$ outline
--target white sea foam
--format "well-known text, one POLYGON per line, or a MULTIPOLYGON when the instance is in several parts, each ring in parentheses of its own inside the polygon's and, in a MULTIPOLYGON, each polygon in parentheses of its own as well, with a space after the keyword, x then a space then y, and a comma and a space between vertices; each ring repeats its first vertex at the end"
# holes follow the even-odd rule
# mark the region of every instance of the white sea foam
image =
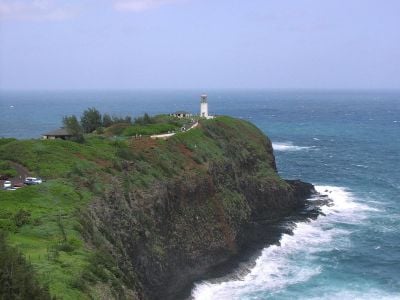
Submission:
POLYGON ((356 223, 363 219, 363 212, 371 210, 371 208, 355 201, 353 194, 344 188, 329 186, 317 186, 316 190, 321 194, 329 197, 332 201, 331 205, 322 206, 322 210, 325 216, 321 216, 316 220, 308 222, 299 222, 293 231, 292 235, 284 234, 280 241, 280 245, 273 245, 263 249, 254 266, 247 275, 239 279, 222 282, 208 281, 197 284, 192 292, 192 297, 197 300, 222 300, 246 298, 249 294, 266 291, 272 293, 276 292, 296 283, 305 282, 322 272, 322 268, 316 260, 317 252, 339 250, 349 246, 348 236, 350 232, 333 226, 337 222, 356 223))
POLYGON ((368 168, 368 166, 360 164, 355 164, 357 165, 353 165, 360 168, 368 168))
POLYGON ((290 142, 274 142, 272 145, 274 150, 277 151, 295 151, 306 150, 316 148, 313 146, 297 146, 292 144, 294 143, 290 142))

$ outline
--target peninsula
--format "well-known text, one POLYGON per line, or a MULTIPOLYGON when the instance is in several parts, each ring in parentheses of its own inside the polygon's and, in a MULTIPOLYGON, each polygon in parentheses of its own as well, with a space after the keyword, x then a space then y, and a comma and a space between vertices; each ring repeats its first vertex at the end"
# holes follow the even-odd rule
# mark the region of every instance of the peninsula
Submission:
POLYGON ((0 190, 0 248, 1 292, 5 295, 28 297, 32 299, 157 299, 176 299, 181 292, 212 269, 236 256, 255 240, 261 242, 268 239, 268 228, 303 207, 306 199, 314 192, 313 185, 297 181, 286 181, 279 177, 270 140, 251 123, 226 116, 212 118, 200 118, 196 126, 187 131, 181 131, 166 139, 136 138, 137 134, 122 138, 100 134, 89 134, 80 142, 59 139, 31 140, 0 139, 0 159, 3 166, 23 168, 29 175, 46 179, 40 184, 27 186, 13 191, 0 190))

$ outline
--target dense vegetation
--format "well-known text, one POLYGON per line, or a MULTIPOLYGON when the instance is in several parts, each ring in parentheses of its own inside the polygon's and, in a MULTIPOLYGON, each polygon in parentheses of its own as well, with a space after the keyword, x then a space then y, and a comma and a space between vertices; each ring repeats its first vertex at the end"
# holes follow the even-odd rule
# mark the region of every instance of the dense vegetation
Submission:
MULTIPOLYGON (((86 135, 82 143, 60 140, 29 140, 0 142, 0 159, 21 164, 30 170, 32 174, 45 178, 46 182, 40 185, 26 187, 13 191, 0 191, 0 231, 7 233, 7 243, 11 246, 5 246, 1 257, 6 261, 14 258, 10 247, 16 247, 29 262, 20 271, 32 279, 37 291, 45 293, 47 285, 51 295, 65 299, 82 299, 97 298, 101 295, 106 298, 120 298, 127 293, 127 287, 135 291, 143 288, 137 274, 129 268, 125 270, 125 263, 110 254, 108 243, 116 232, 95 230, 90 222, 91 214, 89 208, 96 201, 114 201, 111 205, 116 208, 127 204, 119 203, 113 194, 122 194, 128 200, 132 193, 146 194, 161 182, 169 182, 172 178, 188 180, 193 177, 206 178, 211 161, 221 167, 228 162, 230 154, 240 164, 247 165, 255 170, 253 182, 266 175, 273 182, 287 188, 271 167, 274 163, 272 154, 265 153, 266 141, 262 133, 250 123, 226 117, 219 117, 213 120, 202 120, 199 128, 177 134, 168 141, 145 139, 130 139, 125 136, 150 133, 142 130, 150 127, 152 132, 180 128, 184 121, 165 116, 149 117, 144 116, 137 124, 121 123, 113 124, 105 130, 104 135, 86 135)), ((185 211, 182 216, 194 214, 211 221, 215 210, 224 209, 227 213, 226 219, 233 224, 249 219, 250 209, 235 187, 230 189, 221 187, 209 205, 195 212, 185 211)), ((155 221, 140 208, 136 210, 133 221, 127 221, 128 228, 135 226, 128 222, 140 224, 138 231, 128 238, 131 242, 143 243, 145 253, 161 263, 166 256, 166 241, 155 228, 155 221)), ((5 281, 0 281, 0 289, 5 287, 5 281)), ((234 183, 223 183, 228 187, 234 183)))
POLYGON ((1 161, 0 159, 0 180, 4 180, 17 176, 17 172, 13 168, 10 163, 11 162, 5 161, 1 161))
POLYGON ((170 132, 179 130, 187 124, 193 123, 193 120, 185 119, 180 119, 165 115, 159 115, 154 117, 150 116, 146 113, 142 116, 137 117, 133 121, 129 115, 123 118, 106 114, 102 115, 96 108, 89 108, 83 112, 83 113, 79 120, 75 115, 69 116, 65 116, 63 119, 63 125, 73 137, 73 140, 79 142, 83 142, 85 133, 86 134, 94 132, 101 135, 104 134, 107 136, 137 136, 158 134, 170 132))

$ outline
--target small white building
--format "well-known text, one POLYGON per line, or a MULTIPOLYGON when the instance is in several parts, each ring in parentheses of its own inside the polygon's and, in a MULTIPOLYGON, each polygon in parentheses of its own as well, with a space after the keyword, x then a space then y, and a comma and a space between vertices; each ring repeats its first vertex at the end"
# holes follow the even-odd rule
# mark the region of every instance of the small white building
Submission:
POLYGON ((177 118, 191 118, 193 116, 192 113, 187 112, 183 111, 178 111, 169 115, 177 118))

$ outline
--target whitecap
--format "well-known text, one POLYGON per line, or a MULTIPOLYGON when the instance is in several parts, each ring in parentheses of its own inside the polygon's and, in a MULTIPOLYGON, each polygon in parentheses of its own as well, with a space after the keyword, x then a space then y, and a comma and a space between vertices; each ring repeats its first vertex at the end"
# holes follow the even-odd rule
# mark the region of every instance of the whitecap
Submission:
POLYGON ((355 166, 361 168, 368 168, 368 166, 367 165, 357 164, 353 166, 355 166))
MULTIPOLYGON (((363 218, 363 212, 371 210, 368 206, 356 201, 354 195, 345 188, 332 186, 316 186, 316 190, 324 197, 328 197, 332 200, 331 204, 324 205, 321 209, 324 214, 315 220, 297 223, 292 234, 284 234, 280 241, 280 245, 274 245, 264 248, 260 256, 256 259, 254 267, 245 275, 238 279, 223 281, 206 281, 196 284, 192 292, 193 300, 213 300, 244 299, 247 295, 259 292, 267 292, 272 293, 280 291, 291 285, 308 281, 322 272, 322 267, 317 259, 319 251, 334 251, 349 247, 350 243, 348 237, 351 232, 347 230, 337 228, 335 222, 356 223, 363 218)), ((318 201, 321 197, 315 197, 310 201, 318 201)))
POLYGON ((274 142, 273 144, 272 142, 273 149, 276 151, 295 151, 306 150, 311 149, 316 147, 313 146, 297 146, 292 144, 294 143, 290 142, 274 142))

